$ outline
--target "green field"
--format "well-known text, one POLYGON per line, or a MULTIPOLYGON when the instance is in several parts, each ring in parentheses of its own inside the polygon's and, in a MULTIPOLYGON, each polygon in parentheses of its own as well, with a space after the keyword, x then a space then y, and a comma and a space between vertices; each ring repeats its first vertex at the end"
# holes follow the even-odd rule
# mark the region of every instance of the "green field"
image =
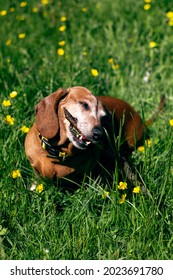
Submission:
POLYGON ((173 0, 160 1, 154 0, 149 2, 141 0, 90 0, 86 1, 70 0, 33 0, 25 2, 14 0, 0 0, 0 144, 1 148, 0 169, 0 259, 89 259, 93 260, 114 259, 173 259, 173 83, 173 0), (166 95, 166 105, 164 110, 150 128, 151 143, 142 150, 138 150, 133 153, 133 159, 137 172, 149 194, 133 193, 120 204, 121 194, 117 187, 118 181, 115 175, 115 182, 105 184, 100 177, 95 181, 91 178, 86 178, 81 186, 74 192, 61 189, 50 181, 36 177, 25 156, 24 141, 27 131, 34 121, 34 107, 40 100, 60 87, 65 88, 76 85, 85 86, 96 95, 106 95, 119 97, 129 102, 147 120, 157 108, 162 93, 166 95), (37 186, 36 190, 29 190, 34 181, 37 186))

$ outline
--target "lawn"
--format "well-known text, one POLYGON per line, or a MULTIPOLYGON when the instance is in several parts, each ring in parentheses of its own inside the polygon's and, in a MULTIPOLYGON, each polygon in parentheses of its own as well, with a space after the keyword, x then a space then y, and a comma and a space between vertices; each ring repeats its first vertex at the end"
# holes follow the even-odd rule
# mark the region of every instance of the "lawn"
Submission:
MULTIPOLYGON (((32 0, 24 2, 15 0, 7 0, 0 3, 0 142, 1 149, 0 170, 0 259, 76 259, 80 260, 89 259, 93 260, 114 259, 173 259, 173 253, 173 79, 173 1, 113 0, 90 0, 86 1, 52 0, 32 0), (134 152, 132 156, 136 170, 149 194, 133 193, 123 201, 118 186, 118 177, 116 173, 114 183, 104 182, 100 176, 95 180, 91 177, 85 178, 81 186, 74 192, 62 189, 49 180, 37 178, 25 156, 24 141, 28 129, 34 121, 34 107, 40 100, 60 87, 66 88, 75 85, 87 86, 95 95, 106 95, 119 97, 129 102, 147 120, 157 108, 161 95, 166 95, 166 104, 164 110, 150 128, 151 143, 134 152), (36 182, 36 190, 31 190, 32 182, 36 182)), ((131 186, 127 186, 129 192, 131 186)))

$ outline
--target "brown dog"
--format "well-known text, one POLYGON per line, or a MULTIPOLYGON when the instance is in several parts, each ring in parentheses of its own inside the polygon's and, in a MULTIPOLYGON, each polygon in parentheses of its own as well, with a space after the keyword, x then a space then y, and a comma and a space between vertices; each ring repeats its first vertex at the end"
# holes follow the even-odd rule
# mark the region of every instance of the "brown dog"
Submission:
POLYGON ((40 101, 36 107, 36 121, 32 127, 26 137, 25 144, 26 155, 35 171, 42 176, 50 178, 56 178, 69 177, 74 181, 77 177, 94 169, 99 159, 105 168, 111 168, 120 155, 124 156, 143 140, 145 129, 140 116, 130 105, 122 100, 116 98, 103 96, 96 98, 88 89, 79 86, 66 89, 59 89, 49 96, 40 101), (119 143, 117 148, 113 148, 115 142, 119 143))

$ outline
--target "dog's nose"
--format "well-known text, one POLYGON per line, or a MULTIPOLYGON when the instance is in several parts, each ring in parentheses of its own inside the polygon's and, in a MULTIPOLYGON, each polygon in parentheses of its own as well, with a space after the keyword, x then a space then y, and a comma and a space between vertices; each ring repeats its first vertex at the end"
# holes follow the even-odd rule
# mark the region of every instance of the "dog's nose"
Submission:
POLYGON ((102 137, 103 136, 103 132, 102 128, 98 126, 99 127, 94 127, 92 131, 92 135, 94 136, 92 136, 95 141, 99 141, 102 137))

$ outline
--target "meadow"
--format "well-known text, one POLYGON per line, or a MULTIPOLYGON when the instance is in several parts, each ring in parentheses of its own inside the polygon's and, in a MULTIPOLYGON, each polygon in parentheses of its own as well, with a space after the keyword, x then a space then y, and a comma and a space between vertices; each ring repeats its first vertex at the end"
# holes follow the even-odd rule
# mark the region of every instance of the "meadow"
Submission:
POLYGON ((173 259, 173 89, 173 0, 160 1, 154 0, 91 0, 85 1, 51 0, 9 1, 0 1, 0 144, 1 148, 0 169, 0 259, 14 260, 25 259, 72 259, 76 260, 131 259, 173 259), (161 95, 166 95, 166 104, 164 110, 150 128, 150 142, 136 150, 132 156, 136 170, 149 194, 143 194, 139 188, 132 190, 130 196, 125 196, 129 186, 123 192, 123 198, 118 186, 119 182, 116 173, 114 183, 103 182, 101 176, 95 180, 91 177, 85 179, 76 191, 63 190, 51 181, 36 177, 25 156, 24 147, 24 139, 34 120, 34 107, 40 100, 60 87, 66 88, 75 85, 81 85, 88 88, 96 95, 106 95, 119 97, 129 102, 147 120, 157 108, 161 95), (36 182, 36 189, 31 188, 33 182, 36 182))

